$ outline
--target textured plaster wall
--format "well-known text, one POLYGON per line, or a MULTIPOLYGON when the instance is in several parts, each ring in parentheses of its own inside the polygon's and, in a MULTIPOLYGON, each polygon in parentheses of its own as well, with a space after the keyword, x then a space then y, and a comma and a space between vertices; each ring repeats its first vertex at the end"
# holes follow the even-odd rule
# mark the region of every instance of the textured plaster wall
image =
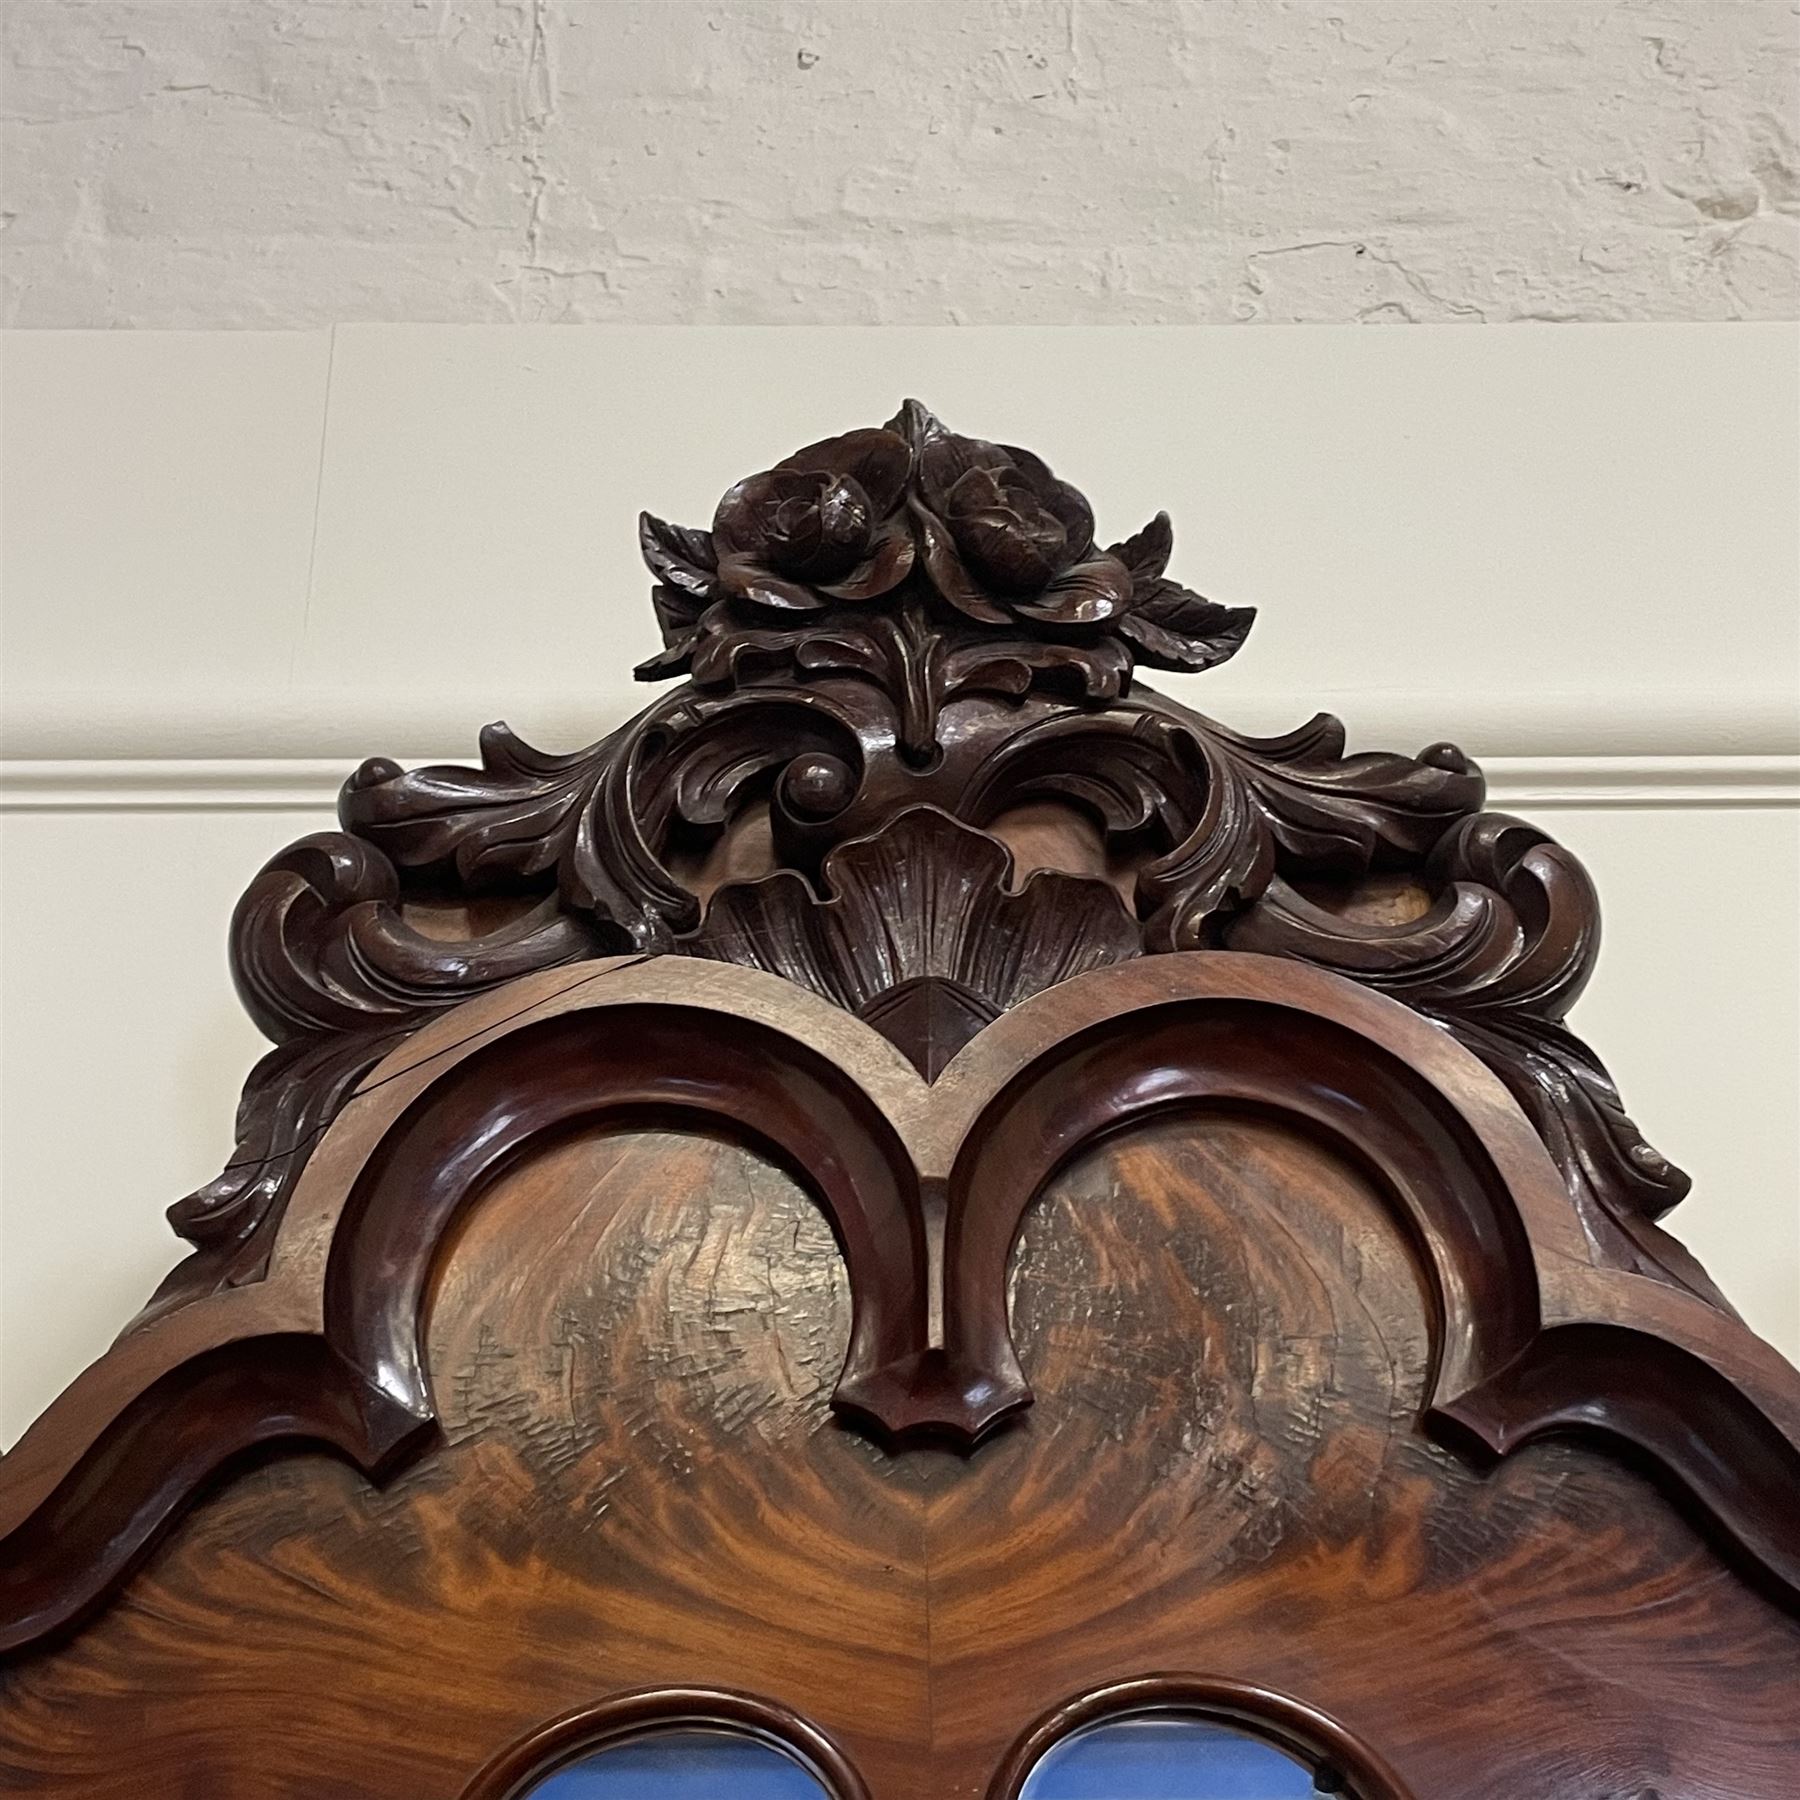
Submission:
POLYGON ((523 0, 8 0, 4 44, 6 322, 35 326, 279 326, 353 320, 855 323, 1720 319, 1792 317, 1800 308, 1800 84, 1795 7, 1784 0, 1191 0, 523 0))

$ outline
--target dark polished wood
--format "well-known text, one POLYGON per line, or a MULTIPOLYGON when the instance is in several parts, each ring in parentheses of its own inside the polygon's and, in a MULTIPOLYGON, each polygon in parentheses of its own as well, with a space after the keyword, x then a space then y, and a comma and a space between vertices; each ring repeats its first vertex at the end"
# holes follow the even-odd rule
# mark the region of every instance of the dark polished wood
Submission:
POLYGON ((0 1791, 117 1800, 220 1794, 341 1800, 443 1800, 544 1719, 645 1686, 723 1686, 768 1696, 830 1736, 879 1800, 981 1800, 1020 1735, 1064 1696, 1174 1668, 1232 1677, 1321 1712, 1387 1762, 1413 1800, 1658 1794, 1662 1800, 1782 1800, 1800 1778, 1793 1687, 1800 1623, 1738 1577, 1641 1473, 1575 1439, 1549 1438, 1480 1468, 1418 1430, 1434 1373, 1433 1283, 1379 1182, 1323 1142, 1257 1115, 1215 1108, 1165 1114, 1102 1141, 1053 1179, 1028 1217, 1013 1263, 1013 1331, 1035 1404, 969 1456, 927 1444, 896 1455, 833 1423, 829 1399, 849 1342, 852 1297, 827 1219, 793 1179, 756 1153, 692 1133, 598 1130, 553 1139, 507 1168, 446 1239, 426 1305, 426 1361, 440 1416, 432 1446, 379 1485, 318 1453, 257 1461, 185 1517, 108 1608, 75 1637, 0 1668, 0 1791))
POLYGON ((845 1013, 760 972, 666 958, 591 964, 522 981, 427 1028, 374 1072, 318 1149, 287 1208, 266 1277, 145 1323, 61 1399, 12 1453, 0 1501, 7 1645, 69 1622, 118 1581, 199 1483, 229 1457, 277 1436, 330 1443, 372 1473, 435 1417, 418 1339, 426 1281, 457 1214, 534 1141, 594 1122, 689 1118, 773 1150, 819 1194, 842 1247, 857 1319, 833 1404, 893 1441, 934 1433, 971 1446, 1032 1398, 1008 1330, 1007 1262, 1026 1209, 1047 1178, 1094 1140, 1174 1105, 1223 1104, 1265 1111, 1342 1147, 1378 1176, 1420 1248, 1441 1317, 1430 1423, 1498 1454, 1554 1428, 1601 1433, 1650 1458, 1769 1584, 1800 1595, 1800 1558, 1790 1500, 1800 1483, 1800 1415, 1789 1370, 1737 1322, 1688 1294, 1596 1263, 1550 1159, 1499 1083, 1444 1033, 1393 1004, 1294 962, 1205 951, 1096 972, 1037 995, 989 1027, 930 1085, 884 1039, 845 1013))
POLYGON ((453 1800, 498 1755, 560 1715, 643 1688, 702 1687, 755 1693, 791 1710, 835 1741, 877 1795, 908 1780, 929 1737, 922 1528, 910 1467, 896 1490, 871 1444, 831 1425, 828 1397, 849 1343, 849 1292, 829 1224, 797 1182, 753 1153, 699 1134, 601 1128, 549 1140, 504 1170, 446 1240, 425 1306, 425 1352, 439 1419, 429 1448, 375 1488, 342 1460, 311 1452, 253 1460, 178 1526, 107 1610, 65 1643, 0 1665, 0 1792, 124 1800, 225 1796, 246 1800, 453 1800))
POLYGON ((832 1800, 871 1800, 865 1785, 839 1747, 818 1728, 789 1709, 756 1696, 705 1688, 654 1688, 617 1695, 577 1709, 535 1729, 503 1751, 479 1772, 459 1800, 510 1800, 553 1771, 605 1747, 654 1732, 688 1726, 720 1726, 776 1744, 825 1787, 832 1800))
POLYGON ((1245 1720, 1327 1761, 1366 1800, 1778 1800, 1800 1788, 1800 1378, 1746 1328, 1658 1219, 1687 1187, 1633 1126, 1599 1060, 1563 1023, 1597 955, 1599 905, 1577 860, 1529 824, 1481 811, 1482 775, 1455 747, 1350 756, 1335 720, 1250 740, 1136 685, 1137 665, 1204 669, 1238 650, 1251 619, 1167 580, 1168 521, 1100 550, 1082 497, 1024 450, 958 437, 911 403, 891 424, 813 446, 727 493, 710 532, 643 522, 666 650, 640 673, 689 681, 588 751, 547 756, 490 727, 479 769, 364 764, 343 790, 341 824, 274 857, 236 910, 230 949, 244 1003, 275 1045, 246 1087, 233 1163, 171 1212, 195 1253, 0 1463, 0 1788, 25 1795, 496 1799, 564 1750, 711 1703, 808 1759, 842 1800, 1011 1800, 1044 1746, 1109 1708, 1183 1704, 1245 1720))
POLYGON ((1078 1695, 1049 1710, 1012 1748, 990 1787, 987 1800, 1019 1800, 1035 1766, 1066 1738, 1108 1720, 1170 1714, 1208 1719, 1247 1730, 1285 1749, 1311 1771, 1320 1794, 1354 1793, 1360 1800, 1408 1800, 1401 1783, 1382 1758, 1357 1741, 1336 1722, 1308 1705, 1234 1679, 1163 1672, 1108 1684, 1078 1695))
POLYGON ((1249 739, 1135 684, 1137 666, 1204 670, 1241 649, 1254 613, 1212 604, 1165 576, 1173 541, 1166 517, 1101 552, 1085 500, 1026 451, 957 436, 912 402, 887 426, 820 443, 730 491, 710 532, 644 519, 642 538, 666 649, 638 674, 691 679, 588 750, 546 755, 495 724, 482 733, 480 769, 367 762, 345 783, 339 832, 313 835, 271 859, 232 920, 231 960, 246 1007, 278 1046, 251 1075, 228 1168, 170 1210, 176 1229, 196 1246, 152 1310, 258 1276, 308 1151, 367 1069, 434 1014, 527 973, 614 952, 673 952, 765 966, 859 1012, 930 1074, 1004 1007, 1075 972, 1146 952, 1237 946, 1308 960, 1397 996, 1442 1024, 1499 1073, 1552 1149, 1589 1234, 1615 1261, 1722 1301, 1689 1255, 1654 1224, 1688 1185, 1640 1136, 1599 1061, 1562 1023, 1597 954, 1599 907, 1579 863, 1532 826, 1483 812, 1480 769, 1446 742, 1408 756, 1346 752, 1343 727, 1325 714, 1281 738, 1249 739), (1369 887, 1418 903, 1368 907, 1369 887))

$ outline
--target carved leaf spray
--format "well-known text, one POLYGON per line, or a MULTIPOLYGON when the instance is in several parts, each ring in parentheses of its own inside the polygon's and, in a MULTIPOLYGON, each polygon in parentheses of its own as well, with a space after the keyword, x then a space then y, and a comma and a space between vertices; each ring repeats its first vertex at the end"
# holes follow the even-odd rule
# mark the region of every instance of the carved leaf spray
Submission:
POLYGON ((1502 1078, 1551 1151, 1593 1247, 1609 1262, 1724 1303, 1682 1248, 1653 1224, 1689 1185, 1635 1130, 1600 1062, 1562 1023, 1592 968, 1600 934, 1595 892, 1576 859, 1530 825, 1483 811, 1480 769, 1448 743, 1412 756, 1346 753, 1343 727, 1325 714, 1277 739, 1245 738, 1137 684, 1138 667, 1203 672, 1241 649, 1254 612, 1215 604, 1166 576, 1173 540, 1166 515, 1102 550, 1086 500, 1029 451, 958 435, 910 400, 890 422, 811 445, 727 491, 708 530, 641 521, 663 649, 636 673, 683 684, 587 750, 547 755, 495 724, 482 733, 480 768, 365 762, 340 795, 340 831, 303 838, 261 870, 234 913, 230 958, 243 1003, 275 1045, 247 1082, 232 1163, 169 1213, 196 1252, 171 1274, 149 1312, 258 1276, 306 1156, 369 1068, 435 1014, 524 974, 603 955, 672 953, 759 966, 860 1014, 933 1078, 961 1045, 1011 1005, 1077 972, 1147 954, 1203 948, 1258 951, 1307 961, 1405 1001, 1465 1045, 1502 1078))

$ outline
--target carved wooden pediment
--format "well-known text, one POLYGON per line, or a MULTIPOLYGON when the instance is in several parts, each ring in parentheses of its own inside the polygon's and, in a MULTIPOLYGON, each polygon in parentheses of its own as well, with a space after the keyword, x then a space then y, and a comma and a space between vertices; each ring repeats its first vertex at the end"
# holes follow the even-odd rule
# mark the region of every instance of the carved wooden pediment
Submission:
MULTIPOLYGON (((679 684, 588 749, 552 755, 490 725, 477 768, 365 762, 342 788, 339 830, 301 839, 256 875, 231 921, 231 962, 245 1006, 274 1044, 245 1087, 232 1162, 169 1212, 192 1251, 117 1343, 0 1463, 0 1629, 34 1682, 216 1478, 259 1445, 328 1446, 379 1480, 429 1457, 445 1420, 424 1333, 444 1244, 504 1172, 577 1128, 683 1126, 749 1143, 801 1178, 829 1216, 854 1314, 830 1399, 884 1459, 946 1442, 976 1457, 1033 1399, 1014 1324, 1034 1273, 1018 1249, 1033 1202, 1099 1145, 1199 1106, 1275 1122, 1368 1175, 1412 1247, 1429 1301, 1430 1370, 1415 1427, 1480 1474, 1527 1443, 1571 1435, 1658 1478, 1755 1598, 1758 1655, 1800 1600, 1800 1385, 1658 1222, 1689 1187, 1634 1126, 1600 1060, 1564 1023, 1598 951, 1599 906, 1581 863, 1532 824, 1484 810, 1481 769, 1448 742, 1409 755, 1347 752, 1343 727, 1322 714, 1279 738, 1246 737, 1145 687, 1140 670, 1205 671, 1243 647, 1253 618, 1172 580, 1167 516, 1103 549, 1084 498, 1028 451, 958 435, 913 401, 887 424, 809 446, 728 491, 709 530, 642 519, 662 649, 637 674, 679 684)), ((1598 1787, 1530 1789, 1598 1800, 1598 1787)))

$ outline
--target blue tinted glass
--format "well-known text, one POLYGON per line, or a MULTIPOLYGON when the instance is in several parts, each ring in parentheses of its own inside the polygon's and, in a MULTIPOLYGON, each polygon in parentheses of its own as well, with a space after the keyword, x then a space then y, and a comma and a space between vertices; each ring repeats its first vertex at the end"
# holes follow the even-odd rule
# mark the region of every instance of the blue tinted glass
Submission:
POLYGON ((1314 1800, 1317 1792, 1310 1770, 1273 1745, 1206 1719, 1159 1716, 1121 1719, 1090 1728, 1056 1744, 1031 1773, 1022 1792, 1022 1800, 1314 1800))
POLYGON ((718 1800, 723 1793, 735 1800, 827 1800, 823 1786, 786 1753, 759 1740, 723 1730, 686 1728, 652 1732, 603 1748, 552 1773, 524 1792, 532 1800, 718 1800))

